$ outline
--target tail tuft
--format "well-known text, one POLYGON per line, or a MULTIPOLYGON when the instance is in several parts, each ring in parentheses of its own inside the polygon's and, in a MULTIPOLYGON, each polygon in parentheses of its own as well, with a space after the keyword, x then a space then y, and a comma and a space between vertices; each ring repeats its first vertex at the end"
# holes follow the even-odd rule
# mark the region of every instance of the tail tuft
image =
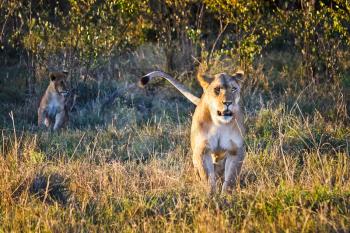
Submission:
POLYGON ((150 81, 150 77, 147 75, 143 76, 139 81, 139 86, 143 87, 150 81))

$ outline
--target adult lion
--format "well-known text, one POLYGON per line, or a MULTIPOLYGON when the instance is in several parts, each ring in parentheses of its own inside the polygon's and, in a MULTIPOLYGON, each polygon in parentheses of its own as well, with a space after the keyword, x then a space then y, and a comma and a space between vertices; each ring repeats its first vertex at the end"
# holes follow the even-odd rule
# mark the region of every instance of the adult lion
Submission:
POLYGON ((215 192, 217 184, 216 179, 218 176, 222 182, 223 180, 221 192, 226 192, 232 189, 240 172, 245 153, 243 135, 244 137, 243 116, 239 104, 240 97, 241 83, 244 74, 243 71, 239 71, 232 75, 225 73, 220 73, 210 77, 199 72, 197 78, 203 90, 202 98, 199 98, 190 93, 188 89, 178 82, 171 76, 161 71, 154 71, 142 77, 140 83, 143 87, 152 79, 156 77, 163 77, 173 85, 188 99, 197 106, 192 118, 191 135, 191 146, 193 154, 193 164, 201 179, 208 181, 211 193, 215 192))

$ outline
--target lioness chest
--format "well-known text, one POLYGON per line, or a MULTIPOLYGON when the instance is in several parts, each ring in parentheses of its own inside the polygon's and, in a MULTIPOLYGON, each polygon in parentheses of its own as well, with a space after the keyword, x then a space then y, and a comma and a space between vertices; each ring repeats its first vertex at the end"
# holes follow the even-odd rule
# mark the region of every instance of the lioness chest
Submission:
POLYGON ((239 131, 233 127, 229 125, 223 125, 221 126, 212 126, 209 130, 207 136, 207 138, 208 146, 212 154, 213 158, 217 161, 223 159, 226 155, 227 153, 235 155, 237 151, 238 148, 242 147, 243 143, 243 139, 239 131))

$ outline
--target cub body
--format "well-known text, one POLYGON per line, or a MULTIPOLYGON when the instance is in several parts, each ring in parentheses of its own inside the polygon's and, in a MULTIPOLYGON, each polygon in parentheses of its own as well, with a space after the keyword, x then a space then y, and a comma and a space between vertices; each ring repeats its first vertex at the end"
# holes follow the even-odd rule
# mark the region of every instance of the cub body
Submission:
POLYGON ((69 94, 66 81, 67 77, 67 72, 51 72, 49 75, 50 81, 49 85, 44 94, 40 102, 40 105, 38 109, 38 126, 44 125, 49 128, 53 128, 53 130, 57 130, 67 125, 69 117, 68 114, 68 110, 66 104, 69 94))

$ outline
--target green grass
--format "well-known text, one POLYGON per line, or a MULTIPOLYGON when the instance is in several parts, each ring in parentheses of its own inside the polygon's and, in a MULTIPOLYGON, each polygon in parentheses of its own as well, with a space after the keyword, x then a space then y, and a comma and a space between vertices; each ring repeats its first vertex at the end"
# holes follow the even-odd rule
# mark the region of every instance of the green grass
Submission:
MULTIPOLYGON (((250 79, 246 81, 242 104, 245 110, 245 123, 247 134, 245 140, 247 154, 237 188, 231 195, 209 197, 194 174, 189 143, 190 118, 194 107, 168 85, 161 83, 159 91, 139 89, 124 80, 107 85, 104 94, 118 87, 123 95, 103 112, 99 112, 99 103, 91 98, 96 90, 84 89, 93 92, 80 97, 77 110, 73 112, 69 129, 56 133, 36 128, 36 108, 34 103, 4 102, 1 109, 0 170, 0 232, 239 232, 347 232, 350 228, 350 192, 349 121, 346 102, 339 93, 342 89, 336 86, 292 84, 295 70, 291 69, 288 74, 291 81, 278 79, 278 75, 285 77, 282 63, 268 75, 258 69, 250 74, 250 79), (268 81, 268 87, 255 82, 254 78, 264 76, 268 81), (14 122, 9 115, 11 110, 14 115, 14 122)), ((276 55, 280 62, 282 56, 276 55)))

